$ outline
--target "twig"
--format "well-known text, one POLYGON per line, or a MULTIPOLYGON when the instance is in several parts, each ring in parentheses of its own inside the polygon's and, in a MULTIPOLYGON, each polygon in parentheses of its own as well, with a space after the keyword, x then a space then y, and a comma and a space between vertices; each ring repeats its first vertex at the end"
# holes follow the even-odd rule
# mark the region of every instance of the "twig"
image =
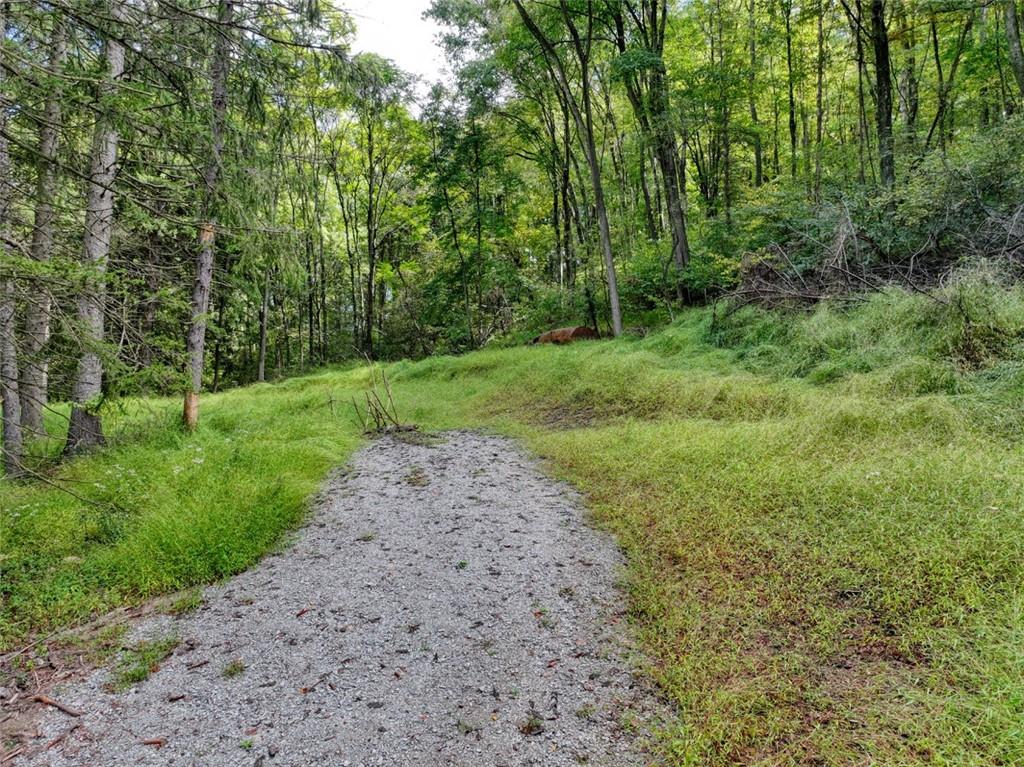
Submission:
POLYGON ((74 717, 80 717, 83 713, 45 695, 37 694, 33 696, 32 700, 39 703, 56 708, 68 715, 74 717))
POLYGON ((62 734, 56 737, 47 743, 44 750, 49 750, 57 746, 71 734, 82 725, 76 723, 70 728, 62 734))

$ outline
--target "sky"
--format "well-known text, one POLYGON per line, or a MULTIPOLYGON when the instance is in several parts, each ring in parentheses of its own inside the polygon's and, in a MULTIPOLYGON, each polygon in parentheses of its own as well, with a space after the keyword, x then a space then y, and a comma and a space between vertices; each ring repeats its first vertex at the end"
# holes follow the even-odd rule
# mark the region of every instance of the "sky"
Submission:
POLYGON ((445 62, 443 52, 434 40, 439 28, 435 22, 423 19, 422 15, 430 5, 430 0, 343 0, 338 4, 351 14, 357 26, 357 31, 353 47, 353 52, 373 52, 392 60, 403 70, 420 76, 429 84, 442 77, 445 62))

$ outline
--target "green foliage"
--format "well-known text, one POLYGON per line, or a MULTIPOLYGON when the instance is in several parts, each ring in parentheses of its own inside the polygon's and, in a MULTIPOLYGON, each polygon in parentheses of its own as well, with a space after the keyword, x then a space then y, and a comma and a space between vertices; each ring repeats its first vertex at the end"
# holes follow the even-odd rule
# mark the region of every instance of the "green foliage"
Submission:
POLYGON ((973 394, 998 397, 1021 393, 1021 370, 1024 365, 1024 290, 988 268, 973 268, 954 275, 943 287, 926 295, 893 288, 869 295, 850 306, 827 301, 806 312, 774 312, 749 306, 737 310, 719 309, 707 329, 707 340, 735 351, 745 367, 755 372, 801 377, 818 382, 845 380, 850 388, 880 395, 913 396, 927 394, 973 394))

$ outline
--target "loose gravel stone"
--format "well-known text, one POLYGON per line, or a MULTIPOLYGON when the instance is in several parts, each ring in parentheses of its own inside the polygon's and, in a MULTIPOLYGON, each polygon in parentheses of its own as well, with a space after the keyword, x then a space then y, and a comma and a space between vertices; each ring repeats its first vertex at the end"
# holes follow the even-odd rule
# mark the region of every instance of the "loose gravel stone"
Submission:
POLYGON ((107 670, 54 694, 84 715, 74 721, 54 710, 44 715, 29 765, 192 765, 205 767, 299 765, 403 766, 643 765, 645 760, 634 729, 622 723, 654 717, 658 706, 630 674, 628 638, 615 579, 622 560, 612 540, 588 527, 573 491, 547 477, 507 439, 453 431, 434 444, 387 437, 374 441, 354 457, 349 472, 330 481, 312 518, 290 545, 239 576, 205 591, 203 606, 188 614, 151 619, 136 627, 130 641, 178 637, 178 647, 149 678, 124 692, 112 692, 107 670))

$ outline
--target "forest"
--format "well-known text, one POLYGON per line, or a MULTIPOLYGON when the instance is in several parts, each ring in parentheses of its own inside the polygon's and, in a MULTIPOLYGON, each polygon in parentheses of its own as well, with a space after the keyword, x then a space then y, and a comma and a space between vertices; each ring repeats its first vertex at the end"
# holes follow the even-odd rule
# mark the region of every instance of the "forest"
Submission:
POLYGON ((318 483, 360 445, 372 397, 395 427, 494 429, 520 439, 578 488, 629 557, 628 608, 658 688, 679 714, 656 738, 660 764, 1014 764, 1024 760, 1021 658, 1024 390, 1024 18, 1015 0, 433 0, 424 16, 438 26, 449 74, 433 83, 353 44, 359 19, 325 0, 7 0, 0 4, 0 372, 3 474, 0 478, 0 650, 9 650, 109 610, 225 578, 252 566, 300 523, 318 483), (581 325, 602 338, 556 349, 528 343, 545 330, 581 325))
POLYGON ((352 358, 388 359, 465 352, 571 320, 613 335, 665 321, 677 308, 730 295, 763 304, 809 304, 827 295, 895 284, 927 287, 969 258, 1018 264, 1021 254, 1021 124, 1014 114, 1024 106, 1024 66, 1016 3, 819 2, 565 2, 542 4, 438 0, 428 12, 442 24, 453 80, 423 84, 373 54, 349 55, 350 17, 321 3, 219 3, 215 9, 167 2, 69 5, 21 2, 6 5, 3 68, 3 371, 7 468, 15 471, 21 442, 38 435, 50 400, 74 402, 66 450, 71 453, 102 441, 102 403, 123 394, 188 392, 194 424, 200 391, 265 380, 352 358))

